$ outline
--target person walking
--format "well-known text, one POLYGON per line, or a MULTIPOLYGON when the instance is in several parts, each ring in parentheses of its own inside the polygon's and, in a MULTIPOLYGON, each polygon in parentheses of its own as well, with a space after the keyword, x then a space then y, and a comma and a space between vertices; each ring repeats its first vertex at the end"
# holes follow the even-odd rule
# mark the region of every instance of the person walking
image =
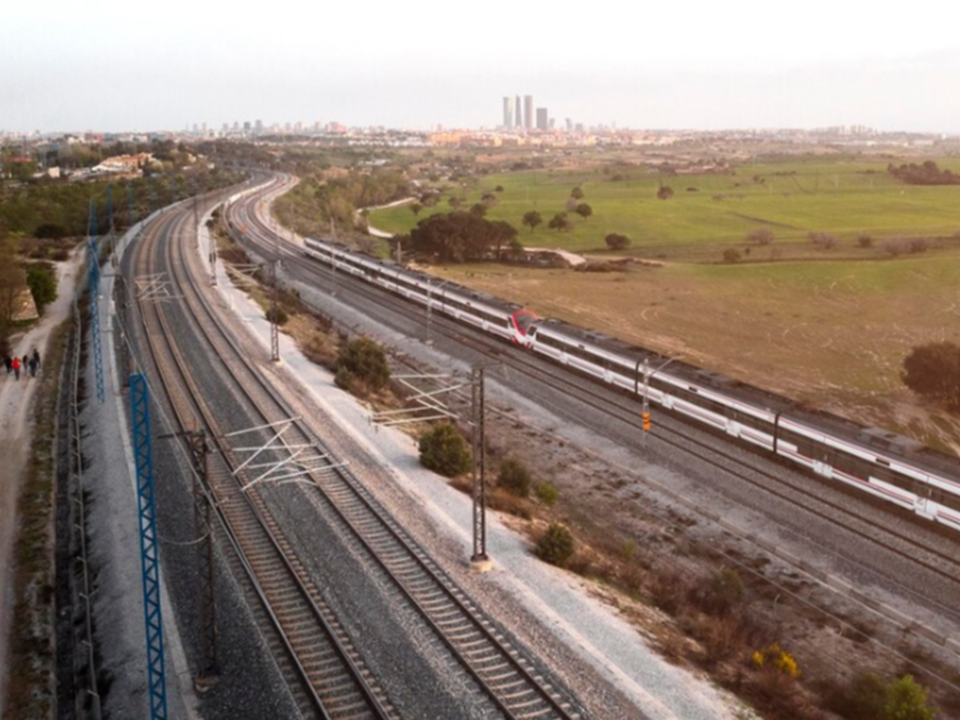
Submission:
POLYGON ((12 370, 12 359, 9 354, 6 354, 4 358, 4 362, 6 370, 7 375, 11 374, 12 370))
POLYGON ((29 372, 31 377, 36 377, 37 363, 35 357, 31 356, 29 359, 28 364, 29 372))
POLYGON ((24 375, 25 380, 28 376, 28 364, 29 356, 25 353, 21 361, 21 369, 24 375))
POLYGON ((14 357, 12 361, 12 366, 15 376, 15 380, 19 381, 20 373, 20 368, 21 366, 19 357, 14 357))
POLYGON ((38 351, 35 347, 31 358, 35 361, 37 369, 41 368, 41 358, 38 351))

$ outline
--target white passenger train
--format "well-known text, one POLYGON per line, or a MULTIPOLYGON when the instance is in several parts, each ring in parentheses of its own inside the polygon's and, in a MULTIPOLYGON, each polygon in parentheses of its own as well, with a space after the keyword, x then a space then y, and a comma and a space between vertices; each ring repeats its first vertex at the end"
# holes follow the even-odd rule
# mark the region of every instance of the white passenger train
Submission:
POLYGON ((644 361, 653 369, 665 359, 647 350, 555 320, 541 320, 533 312, 449 282, 437 287, 436 278, 349 250, 328 241, 307 239, 307 256, 354 276, 500 338, 511 341, 545 357, 639 397, 646 386, 650 401, 721 433, 764 450, 784 460, 803 467, 828 480, 837 481, 892 503, 960 532, 960 462, 909 439, 875 428, 866 428, 830 414, 808 410, 787 399, 678 361, 644 381, 644 361))

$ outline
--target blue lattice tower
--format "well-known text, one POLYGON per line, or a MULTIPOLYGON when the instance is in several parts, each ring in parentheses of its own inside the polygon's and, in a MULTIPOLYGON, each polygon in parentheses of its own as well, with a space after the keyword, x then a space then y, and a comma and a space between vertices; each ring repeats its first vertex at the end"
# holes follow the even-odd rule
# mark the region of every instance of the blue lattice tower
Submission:
POLYGON ((99 286, 100 272, 98 250, 96 239, 97 233, 96 212, 92 199, 89 205, 88 236, 88 253, 89 257, 88 280, 88 288, 91 334, 94 358, 96 392, 98 401, 102 403, 105 397, 102 347, 99 311, 99 286))
POLYGON ((137 478, 139 529, 141 552, 150 711, 151 720, 168 718, 165 685, 165 667, 158 539, 156 527, 151 436, 149 412, 149 394, 145 376, 141 372, 130 375, 130 390, 133 444, 137 478))

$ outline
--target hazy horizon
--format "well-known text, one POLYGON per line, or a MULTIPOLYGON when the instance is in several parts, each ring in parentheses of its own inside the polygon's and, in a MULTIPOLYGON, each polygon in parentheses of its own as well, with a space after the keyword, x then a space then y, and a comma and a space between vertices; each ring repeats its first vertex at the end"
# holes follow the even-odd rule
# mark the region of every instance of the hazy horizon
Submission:
POLYGON ((495 0, 464 15, 432 0, 414 7, 372 2, 359 19, 350 9, 279 0, 271 4, 233 3, 230 11, 172 0, 158 10, 95 0, 82 4, 17 5, 5 7, 6 38, 0 50, 0 130, 25 132, 178 130, 205 122, 210 130, 236 122, 339 122, 349 126, 491 128, 500 124, 503 96, 530 95, 561 127, 567 117, 576 123, 650 129, 812 128, 859 124, 885 131, 960 133, 960 43, 939 4, 922 0, 904 11, 851 9, 816 0, 790 11, 753 1, 721 5, 695 1, 679 7, 628 8, 603 0, 587 9, 536 8, 495 0))

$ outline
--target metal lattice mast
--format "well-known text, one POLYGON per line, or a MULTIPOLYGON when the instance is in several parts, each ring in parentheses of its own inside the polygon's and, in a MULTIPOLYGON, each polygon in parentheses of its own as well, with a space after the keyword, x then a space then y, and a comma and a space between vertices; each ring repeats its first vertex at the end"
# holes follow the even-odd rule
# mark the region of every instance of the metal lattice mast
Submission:
POLYGON ((473 430, 472 434, 473 454, 473 555, 471 559, 473 563, 482 563, 488 560, 486 541, 485 452, 484 369, 481 365, 473 368, 472 387, 473 430))
POLYGON ((279 311, 278 292, 279 294, 278 276, 279 260, 275 260, 273 264, 272 278, 273 282, 270 319, 271 339, 271 357, 273 362, 280 362, 279 337, 279 311))
POLYGON ((98 401, 102 403, 105 399, 103 361, 99 309, 99 285, 100 271, 98 254, 96 212, 92 199, 89 205, 88 234, 88 253, 89 257, 88 284, 89 306, 95 375, 96 392, 98 401))
POLYGON ((158 554, 159 546, 156 527, 156 515, 154 497, 153 466, 149 408, 149 395, 145 376, 141 372, 130 375, 130 388, 133 443, 137 480, 139 529, 141 552, 148 676, 148 688, 151 720, 164 720, 168 717, 165 684, 165 668, 159 558, 158 554))
POLYGON ((187 435, 195 472, 193 482, 197 560, 198 590, 197 603, 200 656, 195 685, 199 690, 207 689, 217 682, 219 674, 217 652, 216 601, 211 515, 211 506, 204 487, 208 480, 208 459, 209 449, 205 432, 200 430, 187 435))

